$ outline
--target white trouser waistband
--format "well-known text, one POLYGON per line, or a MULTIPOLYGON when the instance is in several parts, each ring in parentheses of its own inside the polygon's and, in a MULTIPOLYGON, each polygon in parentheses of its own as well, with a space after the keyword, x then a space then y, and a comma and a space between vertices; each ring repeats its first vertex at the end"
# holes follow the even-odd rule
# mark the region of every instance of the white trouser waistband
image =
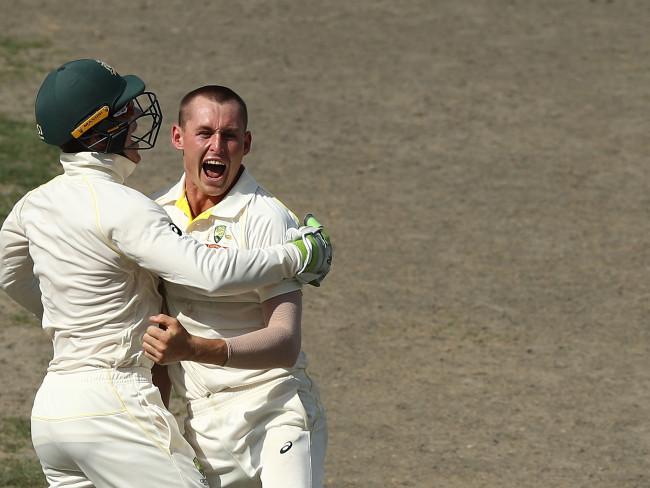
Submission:
POLYGON ((244 385, 237 387, 212 393, 204 398, 188 401, 186 404, 188 415, 192 417, 207 409, 211 409, 216 405, 220 405, 233 399, 243 397, 247 395, 252 391, 256 391, 260 388, 267 389, 284 382, 292 381, 296 381, 295 377, 291 376, 283 376, 269 381, 244 385))
POLYGON ((151 369, 144 367, 129 367, 127 368, 99 368, 91 370, 60 372, 48 372, 45 377, 47 381, 73 381, 81 383, 111 382, 116 383, 131 381, 146 383, 152 383, 151 369))

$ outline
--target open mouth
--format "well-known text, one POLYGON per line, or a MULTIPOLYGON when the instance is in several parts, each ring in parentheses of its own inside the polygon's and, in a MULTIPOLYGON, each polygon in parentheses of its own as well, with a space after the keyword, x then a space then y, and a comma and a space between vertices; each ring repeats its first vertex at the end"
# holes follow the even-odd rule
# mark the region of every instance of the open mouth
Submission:
POLYGON ((204 174, 209 178, 218 178, 220 177, 225 173, 226 165, 220 162, 213 160, 208 160, 203 162, 202 167, 204 174))

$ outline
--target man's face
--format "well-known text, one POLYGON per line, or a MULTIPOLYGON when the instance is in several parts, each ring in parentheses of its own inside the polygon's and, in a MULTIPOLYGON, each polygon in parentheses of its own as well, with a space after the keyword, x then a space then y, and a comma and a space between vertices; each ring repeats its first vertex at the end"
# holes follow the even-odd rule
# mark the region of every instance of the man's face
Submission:
MULTIPOLYGON (((140 162, 141 158, 139 153, 138 144, 133 142, 132 136, 138 126, 137 120, 133 120, 133 122, 129 123, 127 133, 124 144, 125 149, 122 152, 124 156, 136 164, 140 162), (130 150, 125 148, 131 146, 130 150)), ((142 113, 138 107, 131 101, 114 116, 115 123, 114 130, 122 123, 128 122, 138 116, 142 113)), ((104 132, 99 133, 91 133, 90 138, 83 141, 89 144, 90 149, 100 152, 106 152, 108 147, 108 142, 107 137, 104 132)))
MULTIPOLYGON (((116 117, 116 120, 122 120, 127 121, 139 115, 141 112, 131 100, 125 108, 123 113, 116 117)), ((137 143, 135 147, 130 149, 124 149, 124 156, 137 164, 141 161, 141 157, 137 148, 137 143)), ((131 136, 135 131, 137 127, 137 120, 130 123, 129 126, 125 143, 125 148, 133 144, 131 136)))
POLYGON ((225 195, 237 177, 244 156, 249 152, 251 145, 251 133, 245 130, 239 105, 235 101, 217 102, 198 95, 185 109, 185 119, 183 127, 176 124, 172 127, 172 144, 183 152, 183 157, 187 190, 197 189, 200 193, 214 197, 221 197, 225 195))

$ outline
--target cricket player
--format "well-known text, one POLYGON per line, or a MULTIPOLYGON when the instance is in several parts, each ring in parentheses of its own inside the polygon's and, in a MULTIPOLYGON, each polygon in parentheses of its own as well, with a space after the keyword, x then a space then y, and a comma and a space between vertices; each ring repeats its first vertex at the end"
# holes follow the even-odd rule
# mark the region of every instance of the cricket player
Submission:
POLYGON ((11 297, 42 319, 42 326, 53 342, 53 357, 32 409, 32 441, 50 487, 205 487, 205 481, 193 463, 194 453, 180 433, 172 415, 164 408, 159 392, 150 379, 152 362, 141 351, 141 341, 150 316, 160 312, 159 276, 196 293, 214 296, 238 296, 254 289, 288 281, 295 277, 317 284, 329 270, 330 246, 320 229, 306 228, 292 234, 298 241, 261 250, 222 250, 216 252, 183 233, 156 203, 122 183, 140 162, 139 150, 153 148, 163 118, 155 94, 145 91, 145 83, 135 75, 120 76, 112 67, 100 61, 86 59, 69 62, 48 73, 37 94, 35 110, 38 131, 44 142, 61 147, 64 173, 24 196, 11 211, 0 231, 0 285, 11 297))
MULTIPOLYGON (((152 326, 147 329, 143 346, 148 357, 161 364, 169 363, 168 372, 175 390, 187 404, 186 437, 194 449, 211 488, 317 488, 322 487, 327 435, 325 412, 315 384, 306 371, 307 359, 301 348, 301 322, 302 300, 301 284, 296 280, 279 280, 235 295, 206 297, 176 283, 165 283, 167 304, 173 318, 161 315, 152 319, 163 328, 152 326)), ((172 144, 183 153, 184 173, 179 182, 157 198, 177 226, 201 242, 222 252, 279 244, 288 230, 298 226, 296 216, 259 184, 242 164, 251 147, 252 138, 247 126, 247 108, 240 96, 226 86, 208 85, 188 93, 181 102, 178 123, 172 127, 172 144)))

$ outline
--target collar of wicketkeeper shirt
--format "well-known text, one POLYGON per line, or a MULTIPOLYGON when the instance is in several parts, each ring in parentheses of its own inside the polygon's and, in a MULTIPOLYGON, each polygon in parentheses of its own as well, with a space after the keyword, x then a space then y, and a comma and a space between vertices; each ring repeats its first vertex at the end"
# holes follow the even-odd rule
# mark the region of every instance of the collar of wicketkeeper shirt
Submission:
POLYGON ((123 184, 126 179, 135 170, 136 164, 124 156, 112 154, 107 154, 91 152, 82 152, 78 153, 61 153, 60 160, 66 174, 70 176, 83 176, 92 173, 93 176, 103 178, 123 184))
POLYGON ((180 181, 171 188, 162 196, 156 199, 159 204, 164 206, 172 203, 177 207, 183 211, 189 220, 188 224, 201 219, 206 219, 212 216, 228 219, 232 219, 238 216, 244 209, 256 192, 259 187, 258 183, 245 167, 238 180, 224 199, 216 205, 205 211, 201 214, 192 219, 190 210, 185 193, 185 174, 181 177, 180 181))

